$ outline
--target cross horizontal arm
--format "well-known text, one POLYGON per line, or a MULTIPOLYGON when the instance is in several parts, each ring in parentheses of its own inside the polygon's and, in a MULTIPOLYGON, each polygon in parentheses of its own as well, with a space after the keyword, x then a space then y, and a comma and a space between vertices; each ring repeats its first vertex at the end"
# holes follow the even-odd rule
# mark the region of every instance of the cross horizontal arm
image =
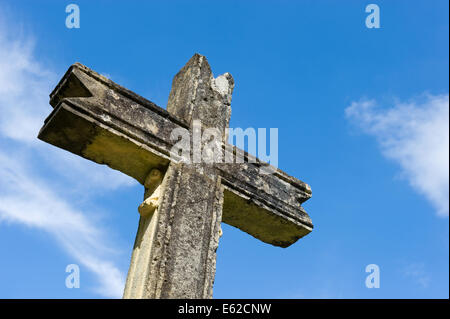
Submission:
MULTIPOLYGON (((155 104, 124 88, 84 66, 77 63, 71 66, 50 96, 50 104, 55 108, 45 121, 38 137, 42 140, 100 164, 105 164, 134 178, 142 184, 151 169, 155 168, 164 171, 172 160, 170 150, 175 142, 170 139, 171 132, 178 128, 189 129, 188 125, 155 104)), ((225 191, 224 196, 223 221, 240 229, 265 242, 278 246, 287 247, 311 231, 313 226, 309 217, 300 204, 312 196, 308 185, 279 170, 272 174, 259 174, 259 167, 264 164, 257 161, 257 163, 223 163, 217 165, 225 191)), ((242 152, 234 148, 234 152, 242 152)))

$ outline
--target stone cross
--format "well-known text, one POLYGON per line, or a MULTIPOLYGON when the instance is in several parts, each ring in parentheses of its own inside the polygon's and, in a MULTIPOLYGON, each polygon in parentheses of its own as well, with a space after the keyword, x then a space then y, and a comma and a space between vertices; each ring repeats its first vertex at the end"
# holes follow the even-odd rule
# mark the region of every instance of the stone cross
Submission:
POLYGON ((232 77, 227 73, 214 79, 206 57, 195 54, 174 78, 166 110, 78 63, 72 65, 50 95, 50 103, 54 108, 39 133, 39 139, 100 164, 105 164, 132 177, 145 186, 144 202, 139 207, 140 219, 123 298, 211 298, 215 273, 216 257, 222 222, 232 225, 265 242, 276 246, 287 247, 312 231, 311 219, 300 205, 312 196, 310 186, 277 169, 271 174, 261 174, 261 168, 266 164, 254 158, 245 152, 227 144, 225 130, 228 126, 231 112, 231 97, 234 84, 232 77), (246 161, 242 163, 200 163, 190 164, 171 156, 171 150, 175 142, 170 135, 176 129, 185 129, 192 133, 194 120, 200 120, 203 126, 217 128, 222 135, 223 152, 244 153, 246 161))

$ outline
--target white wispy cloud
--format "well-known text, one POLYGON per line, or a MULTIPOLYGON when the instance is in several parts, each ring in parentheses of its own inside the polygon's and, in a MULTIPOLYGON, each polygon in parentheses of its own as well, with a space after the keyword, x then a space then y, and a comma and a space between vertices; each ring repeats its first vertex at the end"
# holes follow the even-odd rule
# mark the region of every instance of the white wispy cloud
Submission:
MULTIPOLYGON (((38 132, 51 108, 48 103, 48 95, 59 80, 56 74, 37 60, 34 54, 35 41, 24 33, 19 25, 6 20, 4 14, 0 13, 0 228, 10 224, 16 224, 48 232, 69 256, 74 258, 97 277, 99 285, 95 290, 104 297, 121 297, 124 284, 124 273, 113 263, 118 253, 107 231, 93 221, 101 216, 92 212, 84 212, 73 205, 74 199, 87 196, 86 185, 90 186, 95 193, 137 184, 132 179, 107 167, 90 162, 64 151, 48 145, 37 139, 38 132), (71 193, 61 193, 54 187, 55 183, 70 185, 71 193), (39 173, 43 163, 48 171, 39 173), (54 179, 49 179, 46 175, 52 175, 54 179), (84 183, 79 183, 81 176, 84 183)), ((61 70, 57 73, 62 75, 65 70, 61 70)))
POLYGON ((449 212, 449 95, 436 95, 426 94, 408 102, 395 101, 390 108, 380 108, 375 100, 361 100, 353 103, 345 109, 346 116, 355 122, 366 133, 375 137, 381 147, 383 155, 397 162, 401 167, 403 175, 415 190, 426 197, 435 208, 439 216, 448 216, 449 212))
POLYGON ((0 122, 0 131, 2 135, 16 140, 22 142, 33 142, 44 118, 48 108, 44 107, 48 102, 48 98, 46 92, 49 92, 52 84, 55 83, 55 76, 51 73, 41 67, 34 59, 32 55, 33 45, 33 41, 23 37, 19 31, 8 33, 5 28, 5 23, 0 24, 0 109, 1 113, 0 122))
MULTIPOLYGON (((114 189, 123 186, 136 185, 133 180, 122 174, 104 166, 100 166, 53 147, 49 147, 36 138, 40 128, 43 124, 44 120, 51 110, 49 103, 49 94, 58 81, 56 73, 43 66, 35 59, 33 52, 35 41, 30 37, 23 36, 22 28, 6 25, 0 11, 1 20, 0 27, 0 135, 13 140, 18 145, 30 147, 41 156, 51 163, 53 167, 68 178, 72 178, 73 185, 77 183, 79 176, 85 176, 89 181, 93 189, 102 188, 114 189), (66 167, 71 167, 70 173, 66 167)), ((61 75, 66 70, 61 70, 61 75)))
POLYGON ((124 275, 112 262, 115 252, 107 245, 108 237, 103 230, 94 225, 92 221, 93 217, 87 218, 88 212, 82 212, 71 206, 63 196, 50 189, 43 180, 34 174, 22 163, 0 154, 0 223, 7 224, 15 223, 27 226, 31 229, 43 230, 49 233, 65 251, 98 277, 100 285, 97 292, 107 297, 120 297, 124 287, 124 275))
POLYGON ((411 279, 417 284, 423 287, 423 288, 427 288, 429 285, 431 278, 427 271, 425 269, 425 265, 422 263, 412 263, 403 269, 403 275, 411 279))

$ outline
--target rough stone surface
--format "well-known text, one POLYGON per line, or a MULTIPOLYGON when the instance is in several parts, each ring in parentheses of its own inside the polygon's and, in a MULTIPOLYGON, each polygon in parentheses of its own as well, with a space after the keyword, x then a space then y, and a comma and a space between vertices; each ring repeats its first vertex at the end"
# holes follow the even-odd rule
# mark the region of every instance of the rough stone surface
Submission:
MULTIPOLYGON (((243 151, 226 144, 225 129, 228 125, 231 112, 231 95, 235 84, 229 73, 214 78, 205 57, 197 54, 175 75, 166 111, 153 103, 122 87, 80 64, 72 65, 50 96, 50 103, 54 108, 38 135, 40 139, 101 164, 105 164, 134 178, 145 186, 144 201, 139 208, 141 216, 125 290, 123 298, 211 298, 214 279, 216 252, 221 231, 220 226, 222 221, 236 227, 265 242, 278 246, 287 247, 310 232, 313 228, 310 218, 300 205, 312 196, 310 186, 278 170, 273 174, 260 174, 260 167, 267 165, 254 158, 255 163, 223 164, 186 164, 170 158, 170 150, 175 142, 170 139, 170 133, 177 128, 192 130, 194 120, 201 120, 204 127, 215 127, 222 133, 223 153, 238 153, 243 151)), ((252 156, 244 154, 246 160, 252 156)))

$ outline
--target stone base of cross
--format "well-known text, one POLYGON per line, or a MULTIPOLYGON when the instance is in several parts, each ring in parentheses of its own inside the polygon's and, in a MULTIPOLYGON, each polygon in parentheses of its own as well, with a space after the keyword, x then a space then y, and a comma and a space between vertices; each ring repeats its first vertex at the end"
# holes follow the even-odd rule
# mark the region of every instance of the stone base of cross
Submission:
POLYGON ((313 230, 310 218, 300 205, 312 196, 308 185, 275 168, 271 174, 261 172, 268 165, 228 144, 226 134, 231 112, 231 97, 234 85, 231 75, 227 73, 214 79, 206 57, 195 54, 174 78, 166 111, 149 101, 78 63, 72 65, 50 95, 50 103, 54 108, 39 133, 39 139, 100 164, 105 164, 134 178, 145 186, 144 202, 139 206, 140 220, 123 298, 211 298, 216 266, 216 253, 221 232, 221 221, 232 225, 265 242, 276 246, 287 247, 313 230), (175 130, 186 130, 193 133, 194 121, 201 121, 203 128, 213 128, 221 134, 221 150, 224 156, 243 154, 246 161, 242 163, 188 163, 181 157, 174 156, 172 150, 175 143, 171 135, 175 130))

